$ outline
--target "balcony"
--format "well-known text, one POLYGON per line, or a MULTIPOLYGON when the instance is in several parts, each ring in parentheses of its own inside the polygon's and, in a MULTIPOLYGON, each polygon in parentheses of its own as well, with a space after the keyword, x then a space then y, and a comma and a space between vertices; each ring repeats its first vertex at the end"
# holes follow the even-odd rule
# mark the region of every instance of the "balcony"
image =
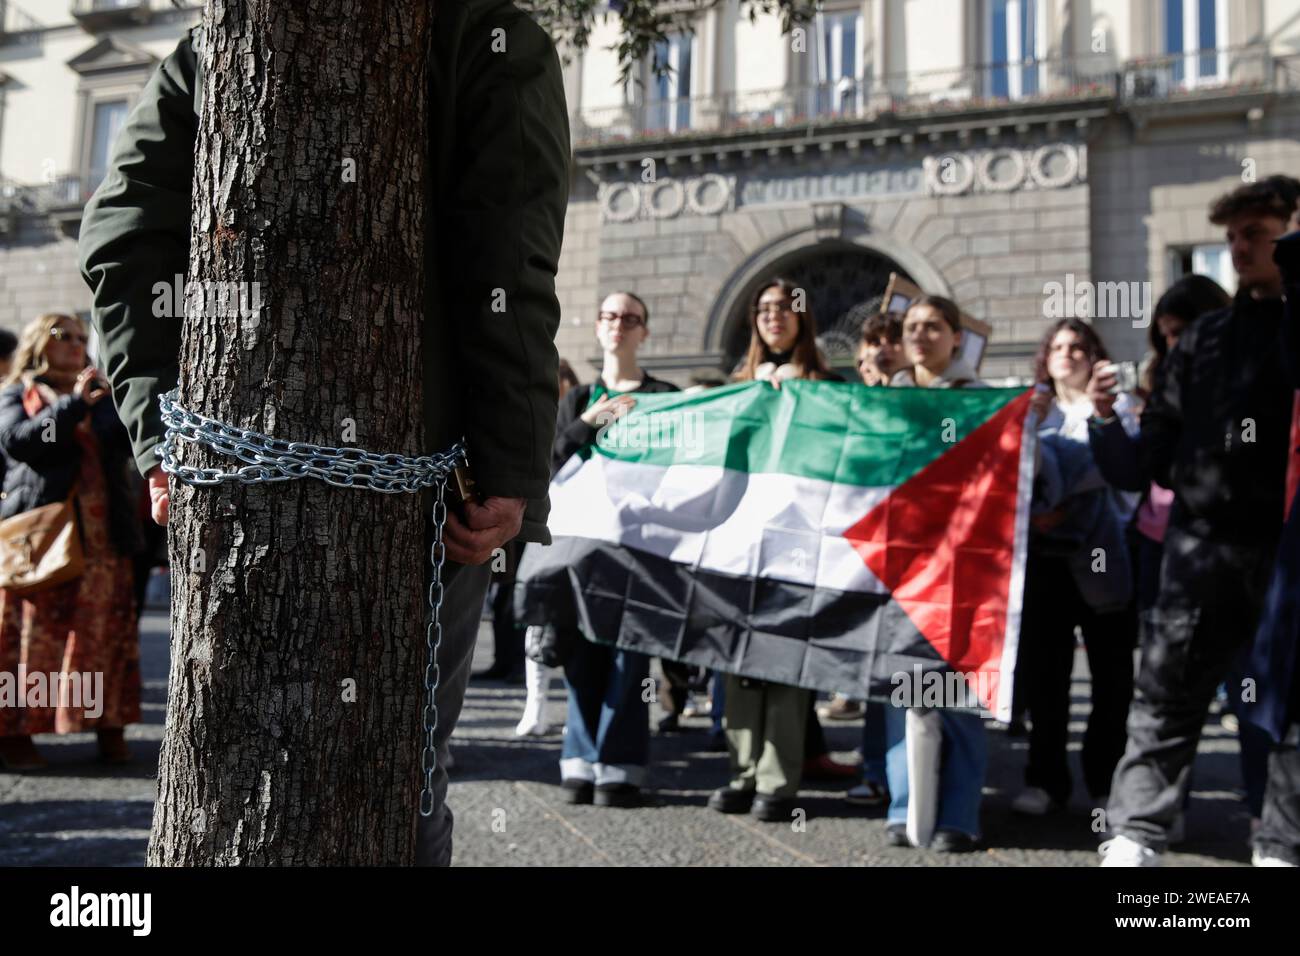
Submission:
POLYGON ((146 23, 150 20, 152 13, 150 0, 73 0, 71 15, 86 32, 97 33, 110 29, 134 26, 146 23))
POLYGON ((15 41, 19 38, 34 31, 41 29, 42 25, 24 11, 7 0, 0 0, 0 44, 15 41))
POLYGON ((84 207, 104 176, 69 175, 59 177, 48 182, 32 185, 21 185, 9 180, 0 181, 0 219, 7 220, 10 231, 19 218, 44 220, 66 234, 76 236, 84 207))
POLYGON ((875 82, 845 78, 833 84, 749 91, 583 110, 574 119, 574 140, 579 151, 646 141, 710 139, 791 127, 828 128, 910 119, 973 116, 982 112, 1050 111, 1053 104, 1121 109, 1144 103, 1186 100, 1200 104, 1213 97, 1231 99, 1250 94, 1300 90, 1300 56, 1274 57, 1265 46, 1195 52, 1131 62, 1116 69, 1113 59, 1103 56, 1045 59, 890 75, 875 82))
POLYGON ((1058 101, 1115 98, 1116 74, 1103 57, 1018 62, 889 75, 873 87, 870 80, 843 77, 836 83, 718 94, 713 96, 633 104, 581 111, 574 126, 578 149, 653 139, 725 135, 790 126, 871 123, 883 118, 968 112, 1058 101))

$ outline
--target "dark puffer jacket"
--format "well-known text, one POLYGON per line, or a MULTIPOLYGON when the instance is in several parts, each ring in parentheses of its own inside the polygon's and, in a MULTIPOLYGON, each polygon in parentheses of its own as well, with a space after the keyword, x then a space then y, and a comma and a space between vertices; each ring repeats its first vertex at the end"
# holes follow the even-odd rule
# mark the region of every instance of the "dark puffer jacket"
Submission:
MULTIPOLYGON (((60 396, 55 404, 30 417, 23 406, 24 385, 18 382, 0 390, 0 445, 6 460, 3 498, 0 502, 0 520, 66 499, 82 463, 82 447, 73 430, 85 418, 88 408, 83 399, 70 395, 60 396)), ((130 473, 133 461, 129 436, 118 417, 111 400, 105 398, 90 408, 92 430, 98 441, 109 502, 110 539, 117 551, 126 557, 135 554, 143 544, 136 503, 136 488, 130 473)))

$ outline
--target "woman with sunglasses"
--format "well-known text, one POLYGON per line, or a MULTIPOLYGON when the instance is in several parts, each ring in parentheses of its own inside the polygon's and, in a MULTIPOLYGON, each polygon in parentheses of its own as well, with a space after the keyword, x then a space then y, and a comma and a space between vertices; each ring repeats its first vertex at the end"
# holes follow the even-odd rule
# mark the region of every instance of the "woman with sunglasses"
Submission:
MULTIPOLYGON (((649 677, 649 658, 577 637, 564 667, 569 699, 561 760, 562 787, 569 803, 629 808, 643 805, 642 787, 649 751, 649 703, 642 697, 643 682, 649 677)), ((575 453, 595 442, 599 429, 630 411, 636 404, 635 394, 677 391, 676 385, 654 378, 637 364, 637 352, 648 336, 648 307, 638 296, 629 292, 613 292, 601 302, 595 332, 603 351, 603 370, 594 383, 571 388, 559 404, 552 470, 559 470, 575 453)))
POLYGON ((142 542, 130 470, 133 466, 128 436, 115 411, 106 383, 87 360, 88 334, 75 316, 52 313, 39 316, 23 328, 11 371, 0 389, 0 446, 7 461, 0 520, 73 496, 86 569, 79 578, 21 597, 0 588, 0 673, 82 674, 82 700, 55 700, 46 706, 0 707, 0 763, 12 770, 37 769, 46 764, 32 742, 32 733, 97 731, 100 758, 118 764, 131 758, 123 738, 125 725, 140 720, 139 648, 134 609, 132 557, 142 542), (102 685, 92 684, 91 675, 102 675, 102 685))

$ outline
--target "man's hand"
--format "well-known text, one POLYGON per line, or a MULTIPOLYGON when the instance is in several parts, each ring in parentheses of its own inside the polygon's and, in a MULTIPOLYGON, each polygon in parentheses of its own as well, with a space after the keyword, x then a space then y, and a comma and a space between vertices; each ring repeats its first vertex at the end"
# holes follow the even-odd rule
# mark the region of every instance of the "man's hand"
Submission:
POLYGON ((1108 360, 1101 360, 1094 364, 1092 374, 1086 389, 1087 398, 1092 402, 1095 415, 1104 419, 1111 418, 1117 396, 1118 376, 1108 360))
POLYGON ((154 467, 147 476, 151 506, 152 517, 156 524, 166 527, 169 517, 169 491, 168 476, 159 465, 154 467))
POLYGON ((443 534, 447 558, 462 564, 479 565, 489 560, 495 550, 516 537, 520 530, 526 502, 521 498, 488 497, 481 505, 471 501, 464 502, 466 520, 464 524, 452 511, 448 512, 443 534))

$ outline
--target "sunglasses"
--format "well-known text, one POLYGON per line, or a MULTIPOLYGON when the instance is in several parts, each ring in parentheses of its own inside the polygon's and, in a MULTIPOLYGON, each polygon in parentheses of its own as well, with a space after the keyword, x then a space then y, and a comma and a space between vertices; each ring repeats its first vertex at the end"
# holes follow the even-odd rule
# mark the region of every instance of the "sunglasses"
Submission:
POLYGON ((55 327, 50 330, 50 338, 62 342, 70 339, 83 345, 88 345, 90 340, 88 335, 81 333, 71 332, 65 329, 59 327, 55 327))
POLYGON ((635 328, 643 325, 645 320, 642 316, 632 313, 622 313, 600 312, 598 316, 599 321, 609 324, 619 321, 624 328, 635 328))

